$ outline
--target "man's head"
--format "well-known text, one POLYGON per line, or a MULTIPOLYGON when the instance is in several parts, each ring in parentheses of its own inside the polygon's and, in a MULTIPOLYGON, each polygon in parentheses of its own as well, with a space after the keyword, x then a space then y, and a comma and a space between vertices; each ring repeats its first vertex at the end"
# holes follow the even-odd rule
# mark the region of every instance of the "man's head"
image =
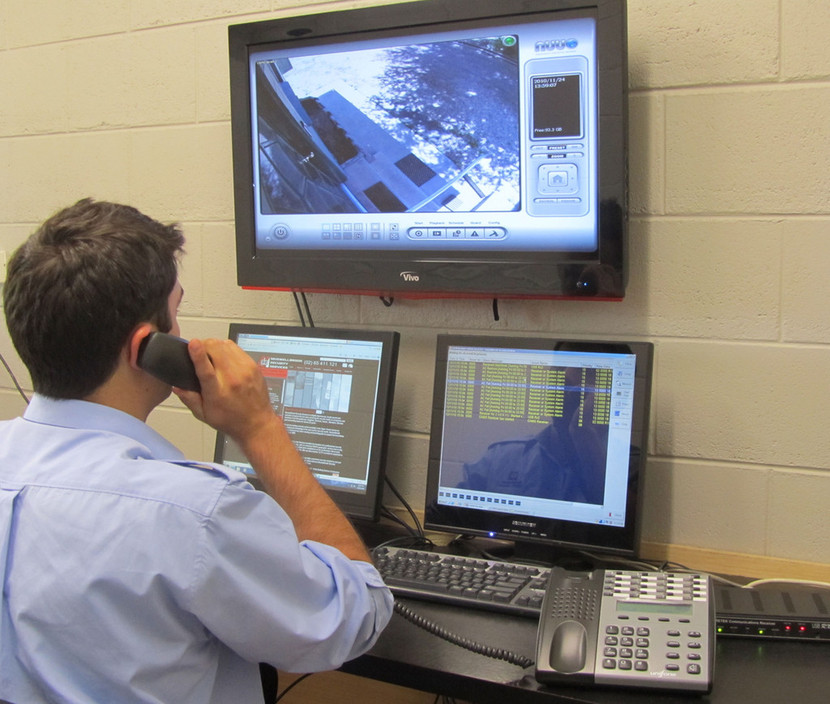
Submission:
POLYGON ((15 348, 31 374, 34 390, 44 395, 64 399, 84 398, 104 383, 115 370, 122 348, 140 323, 148 323, 167 333, 174 325, 168 301, 177 283, 177 264, 185 240, 177 225, 163 225, 128 206, 85 199, 53 215, 14 253, 8 265, 4 294, 5 319, 15 348))

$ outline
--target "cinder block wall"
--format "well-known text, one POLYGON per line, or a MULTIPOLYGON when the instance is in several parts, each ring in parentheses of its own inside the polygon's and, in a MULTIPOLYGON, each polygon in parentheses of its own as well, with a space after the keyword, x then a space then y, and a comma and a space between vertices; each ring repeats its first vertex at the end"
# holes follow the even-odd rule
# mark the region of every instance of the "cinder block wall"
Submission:
MULTIPOLYGON (((830 2, 814 0, 629 0, 631 155, 631 285, 623 303, 501 301, 499 321, 493 319, 489 301, 397 301, 388 309, 376 298, 316 294, 308 296, 316 324, 398 329, 402 338, 389 473, 415 507, 422 505, 435 334, 451 330, 647 339, 657 344, 646 494, 645 541, 825 564, 830 563, 830 533, 826 519, 830 498, 830 305, 830 43, 830 2)), ((351 0, 323 3, 288 0, 115 0, 5 0, 0 9, 0 250, 10 253, 49 213, 84 196, 128 202, 159 219, 184 223, 189 252, 184 264, 183 335, 226 336, 229 321, 297 323, 294 303, 289 294, 241 291, 235 284, 226 29, 230 23, 368 4, 351 0)), ((150 421, 194 458, 211 459, 214 436, 174 400, 155 412, 150 421)), ((0 418, 20 414, 24 404, 0 369, 0 418)), ((2 328, 0 350, 26 386, 29 379, 2 328)))

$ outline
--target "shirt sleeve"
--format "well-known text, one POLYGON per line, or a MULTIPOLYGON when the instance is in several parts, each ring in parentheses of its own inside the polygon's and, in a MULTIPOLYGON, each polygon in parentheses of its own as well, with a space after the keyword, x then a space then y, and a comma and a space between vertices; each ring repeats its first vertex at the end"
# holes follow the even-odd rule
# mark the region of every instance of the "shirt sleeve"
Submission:
POLYGON ((231 483, 225 488, 214 510, 201 527, 193 581, 189 590, 191 610, 216 638, 247 660, 269 663, 284 671, 309 672, 334 669, 371 648, 392 615, 392 596, 372 564, 349 559, 333 547, 310 541, 299 542, 289 517, 271 497, 250 487, 231 483))

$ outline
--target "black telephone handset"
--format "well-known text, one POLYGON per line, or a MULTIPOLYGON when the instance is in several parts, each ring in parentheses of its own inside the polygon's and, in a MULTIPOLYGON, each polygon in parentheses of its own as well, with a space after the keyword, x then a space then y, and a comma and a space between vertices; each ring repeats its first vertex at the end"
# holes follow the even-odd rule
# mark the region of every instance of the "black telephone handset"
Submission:
POLYGON ((188 341, 166 333, 152 332, 142 341, 139 349, 137 362, 139 367, 168 384, 187 390, 196 391, 201 391, 200 383, 187 348, 188 341))
POLYGON ((650 688, 701 693, 711 692, 714 672, 715 609, 710 577, 700 574, 595 569, 589 572, 569 571, 556 566, 551 572, 541 611, 536 652, 536 680, 542 683, 562 683, 650 688))

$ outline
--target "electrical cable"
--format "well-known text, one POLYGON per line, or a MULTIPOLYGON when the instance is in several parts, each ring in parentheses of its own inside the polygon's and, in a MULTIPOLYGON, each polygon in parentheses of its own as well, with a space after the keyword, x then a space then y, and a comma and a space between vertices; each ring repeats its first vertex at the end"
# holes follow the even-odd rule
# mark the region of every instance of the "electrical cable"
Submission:
POLYGON ((302 327, 315 327, 310 308, 305 292, 301 292, 293 291, 293 296, 295 304, 300 320, 302 327))
POLYGON ((759 586, 774 584, 784 584, 824 589, 830 589, 830 583, 821 581, 781 578, 766 578, 754 580, 742 586, 742 588, 752 589, 759 586))
POLYGON ((296 686, 303 681, 315 673, 306 673, 294 681, 289 685, 279 694, 275 700, 275 704, 280 701, 296 686))
POLYGON ((380 543, 373 548, 373 551, 386 547, 393 546, 401 546, 413 549, 423 549, 421 548, 432 549, 436 545, 428 538, 415 535, 399 536, 380 543))
POLYGON ((15 387, 21 396, 27 404, 31 401, 22 388, 17 379, 11 368, 7 362, 4 356, 0 352, 0 360, 8 373, 15 387))
POLYGON ((397 489, 391 481, 388 476, 384 477, 386 483, 407 511, 412 518, 416 526, 418 534, 425 539, 425 532, 417 516, 411 506, 397 489))
POLYGON ((294 291, 292 293, 295 304, 302 327, 307 327, 305 318, 302 307, 301 308, 298 292, 294 291))
POLYGON ((580 551, 580 553, 595 562, 616 563, 630 569, 656 571, 663 572, 667 571, 687 573, 704 574, 717 583, 744 589, 753 589, 758 586, 781 583, 823 589, 830 589, 830 583, 821 581, 780 578, 761 578, 745 583, 736 581, 720 575, 691 568, 683 564, 667 561, 656 564, 641 560, 636 560, 617 556, 599 555, 586 551, 580 551))
POLYGON ((301 292, 300 294, 304 307, 308 323, 308 327, 315 327, 315 325, 311 313, 310 308, 305 292, 301 292))
POLYGON ((410 535, 410 537, 418 539, 420 537, 414 528, 408 524, 387 507, 382 505, 380 508, 381 515, 403 527, 410 535))
POLYGON ((644 561, 624 557, 609 555, 599 555, 590 551, 580 550, 579 554, 589 558, 592 562, 599 563, 616 563, 628 568, 636 570, 657 571, 666 571, 666 569, 671 568, 675 571, 686 571, 691 572, 692 570, 681 565, 667 562, 657 565, 644 561))
POLYGON ((394 607, 395 612, 414 625, 452 644, 457 645, 472 652, 492 658, 502 660, 514 665, 524 668, 532 666, 535 662, 532 658, 503 649, 483 644, 450 631, 427 619, 400 602, 396 600, 394 607))

